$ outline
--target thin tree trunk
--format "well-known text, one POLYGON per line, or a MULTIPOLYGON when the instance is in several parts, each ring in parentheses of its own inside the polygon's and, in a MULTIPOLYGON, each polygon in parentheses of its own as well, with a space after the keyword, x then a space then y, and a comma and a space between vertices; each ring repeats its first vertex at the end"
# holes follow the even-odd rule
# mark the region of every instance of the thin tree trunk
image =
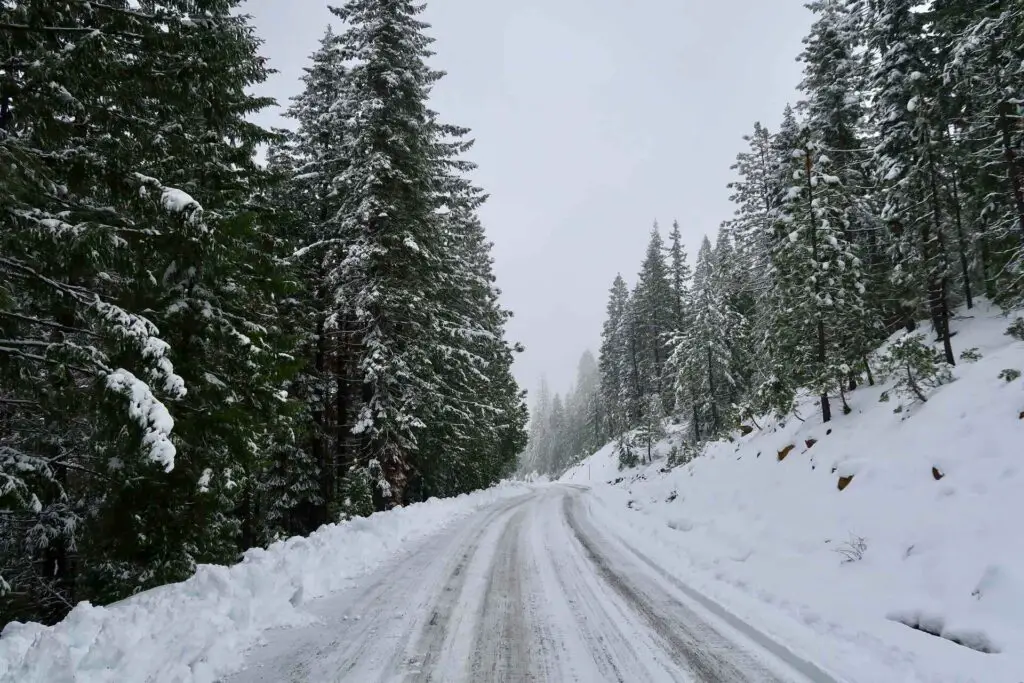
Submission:
POLYGON ((943 344, 946 361, 951 365, 956 365, 951 344, 946 269, 946 251, 941 222, 941 212, 938 191, 937 171, 932 150, 929 147, 928 154, 929 176, 931 200, 932 223, 935 232, 934 243, 927 231, 927 224, 923 224, 923 229, 925 265, 928 270, 929 290, 929 303, 935 329, 943 344), (938 253, 933 249, 938 246, 938 253))
POLYGON ((314 528, 328 521, 328 512, 332 498, 332 488, 328 476, 328 450, 325 443, 326 429, 326 386, 327 380, 325 376, 326 353, 325 346, 325 321, 321 316, 317 322, 317 333, 316 348, 314 358, 314 367, 317 387, 312 417, 315 428, 312 446, 313 455, 318 466, 320 478, 320 491, 322 503, 317 511, 317 519, 313 521, 314 528))
POLYGON ((875 382, 868 358, 865 356, 863 360, 865 367, 869 384, 869 386, 875 386, 875 382))
MULTIPOLYGON (((816 306, 820 298, 820 287, 818 275, 817 222, 814 211, 814 188, 812 180, 812 162, 809 150, 805 152, 805 159, 806 181, 809 194, 808 199, 809 222, 812 257, 814 268, 814 291, 816 306)), ((826 348, 826 336, 824 322, 820 311, 816 307, 817 329, 817 359, 819 372, 823 372, 827 361, 826 348)), ((831 422, 831 408, 827 391, 822 391, 820 399, 823 423, 831 422)))
POLYGON ((968 248, 962 220, 962 211, 959 197, 958 178, 958 169, 954 167, 952 179, 952 205, 958 238, 959 256, 965 298, 968 309, 973 309, 973 300, 969 264, 967 253, 968 248))
POLYGON ((711 345, 707 346, 707 362, 708 382, 711 407, 713 433, 717 434, 721 427, 717 408, 716 391, 713 373, 713 367, 711 345))
POLYGON ((699 419, 698 406, 695 400, 692 403, 692 415, 695 443, 700 443, 701 435, 699 419))

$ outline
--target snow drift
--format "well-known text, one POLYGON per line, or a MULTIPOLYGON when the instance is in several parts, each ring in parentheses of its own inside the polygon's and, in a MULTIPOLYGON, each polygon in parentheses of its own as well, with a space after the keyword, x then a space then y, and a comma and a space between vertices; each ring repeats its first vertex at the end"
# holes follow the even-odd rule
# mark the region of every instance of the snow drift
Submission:
MULTIPOLYGON (((1009 683, 1024 681, 1024 452, 1024 380, 1002 371, 1024 368, 1024 344, 1004 333, 1013 318, 983 305, 955 319, 957 353, 976 348, 980 359, 959 361, 953 383, 939 387, 925 404, 908 405, 895 414, 900 399, 880 400, 890 385, 859 388, 849 396, 852 413, 822 425, 813 397, 803 400, 798 411, 803 419, 757 420, 762 429, 708 446, 701 457, 684 466, 666 471, 664 461, 619 473, 612 444, 568 472, 562 480, 593 485, 592 514, 664 566, 676 567, 679 578, 804 656, 840 673, 854 672, 850 680, 1009 683)), ((678 434, 658 446, 663 458, 678 434)))
POLYGON ((307 538, 296 537, 246 552, 243 562, 231 567, 204 565, 187 581, 150 590, 105 608, 82 602, 64 620, 51 628, 36 624, 9 623, 0 636, 0 681, 15 683, 100 683, 156 681, 182 683, 208 683, 240 666, 244 652, 266 629, 310 623, 311 619, 302 609, 302 602, 340 589, 351 578, 382 565, 404 547, 497 500, 524 494, 530 489, 521 484, 505 483, 495 488, 446 500, 432 499, 416 505, 324 527, 307 538))

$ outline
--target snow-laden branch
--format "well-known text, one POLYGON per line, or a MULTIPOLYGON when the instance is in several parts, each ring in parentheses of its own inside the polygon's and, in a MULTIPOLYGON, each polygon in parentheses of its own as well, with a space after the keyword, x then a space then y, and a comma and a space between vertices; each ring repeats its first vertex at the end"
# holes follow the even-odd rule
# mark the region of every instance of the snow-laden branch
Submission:
POLYGON ((107 388, 127 398, 129 415, 142 430, 142 442, 150 459, 156 463, 162 465, 167 473, 173 469, 176 450, 170 439, 170 435, 174 425, 173 419, 165 407, 152 393, 148 385, 134 376, 130 371, 118 369, 109 374, 106 379, 107 388))

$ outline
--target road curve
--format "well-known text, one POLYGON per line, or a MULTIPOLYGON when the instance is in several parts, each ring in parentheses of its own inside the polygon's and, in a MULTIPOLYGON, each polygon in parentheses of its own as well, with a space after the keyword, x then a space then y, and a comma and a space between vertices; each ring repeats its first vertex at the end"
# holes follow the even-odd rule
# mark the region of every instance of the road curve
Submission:
POLYGON ((582 487, 551 485, 493 506, 410 548, 387 568, 353 581, 349 588, 307 606, 322 622, 314 626, 273 632, 247 656, 247 667, 224 683, 344 682, 361 683, 569 683, 680 683, 837 683, 834 679, 698 594, 622 540, 605 534, 588 519, 582 487))

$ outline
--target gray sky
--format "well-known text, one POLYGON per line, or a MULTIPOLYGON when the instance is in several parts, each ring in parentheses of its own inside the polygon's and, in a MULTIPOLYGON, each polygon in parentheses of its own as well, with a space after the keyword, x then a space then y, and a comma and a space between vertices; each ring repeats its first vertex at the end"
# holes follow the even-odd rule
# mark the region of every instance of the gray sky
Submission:
MULTIPOLYGON (((424 16, 436 40, 434 65, 450 74, 436 86, 433 105, 446 121, 472 128, 477 142, 471 158, 481 166, 474 179, 492 195, 482 214, 495 247, 496 268, 505 306, 516 312, 508 333, 528 347, 515 368, 521 385, 533 390, 544 373, 555 391, 565 391, 573 381, 578 358, 587 347, 597 352, 608 290, 617 271, 633 282, 655 218, 665 231, 678 217, 692 259, 704 234, 713 234, 731 212, 726 185, 732 178, 729 167, 756 119, 774 127, 786 103, 793 100, 801 69, 795 60, 811 16, 797 0, 432 0, 424 16)), ((331 18, 324 0, 249 0, 246 8, 266 42, 263 52, 280 72, 261 90, 284 103, 298 91, 301 71, 331 18)), ((270 112, 260 119, 266 126, 286 123, 270 112)))

